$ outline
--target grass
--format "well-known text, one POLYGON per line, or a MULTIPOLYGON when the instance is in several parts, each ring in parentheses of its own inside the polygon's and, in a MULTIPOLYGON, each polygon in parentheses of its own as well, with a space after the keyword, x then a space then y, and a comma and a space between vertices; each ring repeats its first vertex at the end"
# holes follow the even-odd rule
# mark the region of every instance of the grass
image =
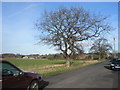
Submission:
POLYGON ((95 64, 102 62, 103 61, 97 61, 99 62, 87 63, 79 65, 75 65, 70 67, 66 67, 56 68, 56 70, 54 70, 51 72, 49 72, 43 73, 43 76, 46 77, 52 76, 63 73, 68 71, 75 70, 76 69, 85 67, 95 64))
POLYGON ((72 62, 77 64, 75 65, 70 66, 72 67, 66 67, 65 65, 66 61, 64 60, 39 60, 23 59, 3 59, 9 61, 21 69, 26 71, 30 71, 35 72, 41 74, 45 77, 51 76, 66 72, 72 70, 79 68, 81 68, 94 64, 98 63, 102 61, 104 60, 99 61, 91 60, 80 60, 72 61, 72 62))
POLYGON ((46 65, 59 64, 63 64, 67 62, 64 60, 39 60, 25 59, 3 59, 9 61, 19 67, 26 66, 41 66, 46 65))

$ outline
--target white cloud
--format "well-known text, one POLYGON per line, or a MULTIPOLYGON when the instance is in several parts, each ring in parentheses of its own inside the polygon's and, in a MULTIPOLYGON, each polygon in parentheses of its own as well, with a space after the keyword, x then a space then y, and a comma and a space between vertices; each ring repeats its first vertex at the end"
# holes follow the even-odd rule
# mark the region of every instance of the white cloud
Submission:
POLYGON ((27 11, 34 7, 38 6, 38 4, 31 4, 26 7, 17 12, 16 12, 12 14, 8 16, 11 17, 12 17, 22 14, 22 13, 27 11))

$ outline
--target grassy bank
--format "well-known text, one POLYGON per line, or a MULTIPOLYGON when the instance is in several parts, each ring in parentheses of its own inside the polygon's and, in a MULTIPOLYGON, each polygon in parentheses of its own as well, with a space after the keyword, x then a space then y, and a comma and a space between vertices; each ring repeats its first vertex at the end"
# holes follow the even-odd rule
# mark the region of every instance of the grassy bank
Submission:
POLYGON ((66 67, 66 61, 64 60, 39 60, 23 59, 3 59, 9 61, 21 69, 26 71, 30 71, 35 72, 41 74, 45 77, 46 77, 62 73, 68 71, 73 70, 79 68, 85 67, 93 64, 99 63, 100 62, 104 60, 98 60, 100 61, 94 60, 82 60, 70 61, 74 63, 73 64, 71 67, 66 67))

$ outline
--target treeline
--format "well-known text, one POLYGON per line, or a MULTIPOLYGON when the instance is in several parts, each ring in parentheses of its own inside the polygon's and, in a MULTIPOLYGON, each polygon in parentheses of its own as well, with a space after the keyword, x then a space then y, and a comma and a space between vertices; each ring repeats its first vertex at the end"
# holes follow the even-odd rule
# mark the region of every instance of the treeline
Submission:
MULTIPOLYGON (((6 54, 1 54, 0 57, 1 58, 5 59, 3 58, 8 58, 23 59, 41 59, 56 60, 61 60, 65 59, 63 54, 62 53, 56 54, 48 54, 44 55, 34 54, 27 55, 15 54, 8 53, 6 54)), ((84 53, 82 54, 77 54, 75 55, 74 60, 87 59, 98 60, 99 58, 99 54, 97 53, 84 53)), ((114 54, 110 53, 108 54, 104 54, 101 58, 101 59, 110 58, 114 56, 114 54)), ((73 59, 73 58, 69 58, 72 59, 73 59)))

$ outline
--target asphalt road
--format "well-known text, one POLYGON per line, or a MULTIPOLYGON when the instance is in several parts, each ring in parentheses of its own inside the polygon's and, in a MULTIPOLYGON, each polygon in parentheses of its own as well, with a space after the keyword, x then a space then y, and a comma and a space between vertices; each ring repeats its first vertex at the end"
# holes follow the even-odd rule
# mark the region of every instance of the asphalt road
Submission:
POLYGON ((118 80, 120 73, 120 72, 116 71, 112 71, 105 68, 104 67, 105 64, 109 62, 101 62, 103 63, 99 63, 94 65, 79 69, 63 73, 63 74, 58 75, 47 78, 45 80, 49 82, 49 85, 45 87, 48 88, 118 88, 118 84, 119 86, 118 81, 120 80, 118 80))

